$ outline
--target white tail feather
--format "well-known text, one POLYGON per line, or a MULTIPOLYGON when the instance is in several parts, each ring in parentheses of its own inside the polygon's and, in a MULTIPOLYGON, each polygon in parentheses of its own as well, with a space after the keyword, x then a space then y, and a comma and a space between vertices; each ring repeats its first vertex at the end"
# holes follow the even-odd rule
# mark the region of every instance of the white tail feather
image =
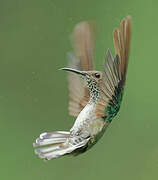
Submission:
MULTIPOLYGON (((81 147, 85 145, 86 145, 89 140, 90 139, 85 139, 80 142, 74 144, 74 143, 70 143, 70 134, 69 132, 61 131, 55 131, 57 132, 47 133, 42 133, 39 138, 37 138, 35 143, 33 145, 34 147, 38 147, 40 148, 35 149, 35 153, 41 158, 48 160, 62 156, 62 155, 70 153, 76 149, 81 147), (43 147, 40 147, 41 145, 43 147)), ((71 141, 73 142, 73 140, 71 141)))

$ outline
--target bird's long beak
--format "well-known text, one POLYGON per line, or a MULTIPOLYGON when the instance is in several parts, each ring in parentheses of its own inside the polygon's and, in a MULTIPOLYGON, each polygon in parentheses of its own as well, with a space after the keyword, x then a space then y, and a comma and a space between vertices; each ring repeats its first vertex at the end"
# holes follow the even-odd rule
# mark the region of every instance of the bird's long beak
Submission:
POLYGON ((84 76, 86 76, 86 73, 82 71, 77 70, 70 68, 62 68, 59 70, 63 70, 71 72, 84 76))

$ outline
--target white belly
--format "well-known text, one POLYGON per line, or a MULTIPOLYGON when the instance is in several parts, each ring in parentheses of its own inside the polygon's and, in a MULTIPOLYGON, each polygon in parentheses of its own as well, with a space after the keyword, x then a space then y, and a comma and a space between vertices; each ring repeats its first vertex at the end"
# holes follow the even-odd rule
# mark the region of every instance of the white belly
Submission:
POLYGON ((96 115, 96 104, 94 103, 90 103, 92 104, 87 104, 83 110, 81 111, 76 120, 71 130, 72 133, 78 135, 76 134, 80 134, 80 135, 85 137, 87 136, 91 136, 97 134, 98 134, 99 131, 101 131, 104 125, 104 122, 102 118, 97 118, 96 115))

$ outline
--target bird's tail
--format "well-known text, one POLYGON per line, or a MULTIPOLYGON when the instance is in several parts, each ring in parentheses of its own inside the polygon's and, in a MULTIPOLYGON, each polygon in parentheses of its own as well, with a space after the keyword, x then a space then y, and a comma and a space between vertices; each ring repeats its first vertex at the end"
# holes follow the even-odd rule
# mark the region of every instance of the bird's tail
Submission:
POLYGON ((62 131, 55 131, 57 132, 43 133, 41 134, 39 138, 37 138, 35 143, 33 143, 33 145, 36 149, 35 148, 35 153, 41 158, 46 160, 50 160, 54 158, 57 158, 66 154, 68 154, 74 151, 74 150, 83 146, 87 143, 89 139, 86 139, 80 142, 76 143, 75 144, 70 142, 70 132, 62 131))

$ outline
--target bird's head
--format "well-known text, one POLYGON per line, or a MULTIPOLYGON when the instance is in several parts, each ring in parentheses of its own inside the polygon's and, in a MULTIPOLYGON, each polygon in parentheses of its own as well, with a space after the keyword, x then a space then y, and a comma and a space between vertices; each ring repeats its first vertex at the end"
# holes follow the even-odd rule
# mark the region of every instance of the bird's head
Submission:
POLYGON ((98 71, 82 71, 70 68, 61 68, 61 70, 69 71, 70 72, 75 73, 75 74, 80 76, 86 83, 87 87, 88 87, 90 92, 91 98, 95 100, 98 99, 100 90, 100 85, 102 81, 103 76, 102 72, 98 71))

